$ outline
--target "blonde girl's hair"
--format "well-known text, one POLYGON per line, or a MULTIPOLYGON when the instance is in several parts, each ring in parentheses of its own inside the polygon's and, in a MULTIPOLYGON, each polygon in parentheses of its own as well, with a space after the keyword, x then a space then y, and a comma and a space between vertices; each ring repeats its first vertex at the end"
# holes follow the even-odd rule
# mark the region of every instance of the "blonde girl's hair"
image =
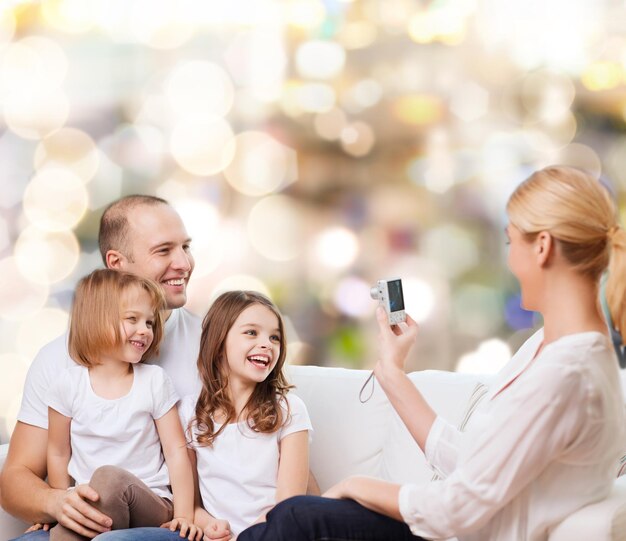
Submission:
POLYGON ((278 310, 268 298, 258 292, 250 291, 232 291, 221 294, 214 302, 203 320, 199 354, 197 365, 202 387, 195 409, 195 417, 190 423, 188 429, 191 433, 191 425, 195 423, 197 428, 197 442, 204 446, 212 446, 216 438, 221 434, 228 424, 236 420, 236 414, 232 399, 228 390, 228 367, 225 348, 227 335, 238 317, 248 307, 257 304, 267 307, 277 318, 280 338, 280 351, 278 359, 273 369, 264 381, 257 384, 250 398, 242 411, 250 428, 256 432, 269 433, 279 430, 287 420, 281 407, 281 402, 288 405, 285 398, 290 387, 283 372, 286 354, 286 343, 283 320, 278 310), (224 420, 220 427, 216 429, 214 418, 218 411, 224 420))
POLYGON ((556 240, 564 257, 576 270, 598 282, 602 274, 608 268, 606 291, 607 302, 612 320, 622 335, 626 328, 626 232, 619 225, 617 209, 609 191, 594 177, 583 170, 566 166, 551 166, 534 173, 517 188, 508 201, 507 208, 510 223, 522 232, 527 240, 533 240, 539 232, 546 231, 556 240))
POLYGON ((148 293, 154 313, 153 326, 153 341, 142 357, 143 361, 158 353, 163 333, 163 325, 161 313, 165 308, 165 298, 160 286, 151 280, 125 272, 108 269, 101 269, 93 272, 80 280, 77 286, 71 311, 68 347, 70 355, 76 363, 89 367, 99 364, 99 357, 105 352, 122 344, 125 339, 122 335, 120 328, 123 307, 121 305, 125 293, 135 287, 148 293))

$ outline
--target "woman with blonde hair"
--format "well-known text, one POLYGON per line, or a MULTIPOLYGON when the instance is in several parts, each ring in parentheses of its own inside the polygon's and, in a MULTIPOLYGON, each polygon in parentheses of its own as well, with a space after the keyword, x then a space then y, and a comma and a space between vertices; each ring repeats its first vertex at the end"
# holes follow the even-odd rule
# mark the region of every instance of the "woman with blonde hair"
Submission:
POLYGON ((239 541, 311 541, 321 539, 370 541, 457 538, 461 541, 547 540, 551 529, 575 510, 606 497, 616 474, 621 447, 625 440, 624 410, 616 357, 598 301, 600 277, 608 267, 607 299, 612 319, 621 332, 626 328, 623 279, 626 268, 626 232, 618 225, 616 209, 607 190, 591 175, 570 167, 554 166, 536 172, 516 189, 508 203, 509 267, 520 283, 523 308, 541 313, 545 324, 520 349, 496 377, 462 433, 436 414, 404 373, 404 363, 417 334, 417 325, 410 317, 400 326, 389 327, 384 310, 376 312, 380 330, 380 355, 374 372, 390 401, 442 480, 423 486, 395 484, 371 478, 351 477, 331 488, 323 498, 297 497, 278 504, 268 515, 267 524, 256 525, 240 535, 239 541))

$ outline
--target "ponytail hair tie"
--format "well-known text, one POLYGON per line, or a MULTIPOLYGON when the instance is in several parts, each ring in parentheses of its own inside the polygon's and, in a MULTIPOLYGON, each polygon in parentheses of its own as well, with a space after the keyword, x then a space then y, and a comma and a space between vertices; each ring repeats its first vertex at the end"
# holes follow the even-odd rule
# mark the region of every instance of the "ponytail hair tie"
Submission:
POLYGON ((615 236, 621 229, 622 228, 618 225, 613 225, 607 232, 607 238, 612 241, 615 236))

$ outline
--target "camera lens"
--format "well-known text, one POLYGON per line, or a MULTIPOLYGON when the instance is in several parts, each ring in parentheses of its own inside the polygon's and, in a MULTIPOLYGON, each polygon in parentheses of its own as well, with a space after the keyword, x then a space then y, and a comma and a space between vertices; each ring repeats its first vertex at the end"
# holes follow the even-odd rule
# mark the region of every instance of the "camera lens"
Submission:
POLYGON ((377 286, 372 286, 370 290, 370 294, 371 298, 375 300, 379 300, 380 298, 380 294, 377 286))

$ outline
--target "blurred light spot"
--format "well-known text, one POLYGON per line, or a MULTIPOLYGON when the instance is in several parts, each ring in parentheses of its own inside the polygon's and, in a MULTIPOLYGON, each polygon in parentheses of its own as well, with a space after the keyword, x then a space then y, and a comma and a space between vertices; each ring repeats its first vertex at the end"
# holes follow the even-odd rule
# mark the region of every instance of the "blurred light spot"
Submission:
POLYGON ((377 303, 372 300, 370 296, 370 285, 359 277, 350 276, 341 280, 336 286, 333 297, 334 303, 339 311, 351 317, 362 318, 370 317, 373 313, 377 303))
MULTIPOLYGON (((544 134, 549 137, 552 148, 561 148, 569 144, 575 138, 578 126, 575 115, 571 111, 566 111, 560 119, 551 119, 548 121, 543 121, 539 128, 539 132, 544 134)), ((543 141, 543 137, 533 138, 527 136, 533 134, 533 131, 527 131, 525 134, 528 142, 532 144, 535 149, 545 152, 546 147, 536 146, 543 141)), ((532 120, 526 123, 527 130, 533 125, 534 121, 532 120)))
POLYGON ((410 19, 408 23, 408 32, 411 39, 416 42, 421 44, 425 44, 437 41, 447 44, 453 45, 463 41, 466 31, 466 23, 462 12, 454 7, 444 5, 438 8, 434 3, 432 7, 415 13, 410 19))
POLYGON ((421 279, 412 277, 403 278, 403 292, 405 300, 405 306, 406 310, 417 323, 423 323, 430 317, 433 312, 435 305, 435 296, 433 288, 429 283, 421 279))
POLYGON ((290 198, 280 195, 273 195, 263 199, 254 206, 249 215, 247 227, 249 239, 256 250, 266 258, 277 261, 285 261, 296 258, 303 248, 303 241, 301 229, 302 217, 298 212, 290 198))
POLYGON ((234 135, 230 126, 226 121, 216 116, 210 120, 200 123, 184 122, 176 125, 172 133, 170 144, 173 157, 182 168, 196 175, 210 175, 222 171, 233 159, 235 152, 235 142, 234 135))
POLYGON ((305 78, 320 79, 331 79, 341 73, 344 67, 346 58, 345 51, 341 45, 335 42, 318 40, 311 40, 300 45, 297 50, 295 55, 296 67, 300 75, 305 78))
POLYGON ((22 321, 17 332, 16 345, 18 353, 27 359, 32 360, 42 347, 68 330, 69 315, 66 311, 55 308, 43 308, 22 321))
POLYGON ((201 61, 188 61, 176 67, 167 81, 165 92, 178 121, 196 121, 207 118, 210 120, 214 115, 225 116, 231 108, 234 98, 234 90, 229 75, 219 66, 211 62, 201 61))
MULTIPOLYGON (((4 419, 4 429, 6 433, 6 437, 5 441, 8 441, 12 433, 17 422, 17 416, 19 411, 21 407, 22 393, 18 391, 13 397, 3 415, 4 419)), ((23 383, 16 388, 23 389, 23 383)), ((25 382, 25 375, 24 380, 25 382)))
POLYGON ((552 124, 560 122, 569 112, 575 96, 575 86, 567 76, 549 71, 539 71, 530 74, 524 78, 521 90, 521 98, 525 108, 534 118, 552 124))
POLYGON ((442 118, 443 114, 443 106, 439 97, 427 95, 411 95, 398 98, 393 106, 394 115, 400 120, 408 124, 421 125, 425 125, 434 124, 442 118))
POLYGON ((132 34, 138 41, 156 49, 174 49, 186 43, 194 34, 194 25, 184 19, 184 13, 181 8, 185 4, 181 2, 172 2, 168 0, 135 0, 127 7, 128 15, 132 18, 131 23, 132 34))
POLYGON ((73 172, 57 167, 50 167, 36 174, 28 185, 24 194, 23 207, 29 221, 44 231, 61 231, 73 228, 82 218, 87 208, 88 200, 86 189, 81 180, 73 172))
POLYGON ((454 89, 450 105, 450 109, 457 117, 466 122, 470 122, 478 119, 484 116, 488 112, 489 96, 487 91, 479 85, 473 82, 467 82, 459 85, 454 89))
POLYGON ((49 38, 38 36, 28 36, 8 46, 4 53, 0 67, 2 75, 1 87, 4 93, 15 94, 29 94, 45 84, 46 89, 41 89, 42 93, 59 88, 65 79, 68 69, 68 60, 61 46, 49 38))
POLYGON ((436 193, 444 193, 452 187, 457 180, 461 181, 471 170, 465 163, 463 167, 455 167, 455 156, 452 155, 449 134, 444 128, 434 128, 428 132, 425 150, 425 157, 421 157, 414 160, 408 165, 407 174, 412 181, 418 184, 422 184, 430 191, 436 193), (462 172, 456 170, 462 168, 462 172))
POLYGON ((15 17, 11 9, 0 10, 0 48, 6 44, 10 43, 14 36, 15 31, 16 27, 16 22, 15 17))
POLYGON ((371 79, 363 79, 356 83, 347 94, 346 107, 350 107, 355 112, 374 106, 380 101, 383 95, 382 87, 378 81, 371 79))
POLYGON ((534 323, 534 312, 525 310, 521 306, 521 295, 513 295, 507 299, 505 305, 505 319, 510 328, 514 330, 518 330, 532 328, 534 323))
POLYGON ((10 244, 9 234, 7 222, 1 215, 0 218, 0 253, 9 248, 10 244))
POLYGON ((235 36, 224 55, 224 59, 229 71, 238 85, 244 87, 248 87, 255 98, 266 103, 278 100, 282 92, 287 62, 287 56, 282 35, 278 32, 272 32, 261 29, 255 29, 251 31, 235 36))
POLYGON ((584 86, 590 90, 594 91, 611 90, 623 83, 624 71, 621 65, 616 62, 606 62, 598 62, 590 64, 583 72, 581 76, 581 81, 584 86))
POLYGON ((0 317, 11 320, 21 320, 41 310, 45 304, 48 297, 49 290, 47 286, 34 283, 23 276, 14 257, 9 257, 4 259, 0 260, 0 276, 2 276, 2 280, 0 280, 0 317))
POLYGON ((348 50, 365 48, 375 43, 378 33, 377 26, 373 23, 366 20, 361 21, 347 22, 341 27, 338 39, 343 46, 348 50))
POLYGON ((161 130, 149 124, 129 124, 123 123, 118 126, 113 134, 101 140, 100 145, 103 151, 107 154, 118 164, 124 168, 142 176, 158 176, 160 172, 166 148, 165 139, 161 130))
POLYGON ((109 204, 112 201, 122 196, 122 169, 105 154, 100 154, 99 166, 94 178, 88 186, 89 194, 89 206, 90 210, 94 210, 109 204))
POLYGON ((50 89, 46 86, 38 87, 28 87, 20 94, 12 94, 6 98, 4 105, 4 115, 7 126, 15 133, 21 137, 28 139, 39 139, 62 127, 65 123, 69 115, 69 102, 65 94, 60 89, 50 89))
POLYGON ((590 147, 579 143, 573 143, 557 151, 549 160, 550 164, 557 163, 582 169, 599 178, 602 172, 602 163, 600 158, 596 152, 590 147))
POLYGON ((21 203, 24 191, 32 174, 32 158, 36 143, 32 141, 28 141, 21 138, 9 130, 5 130, 0 139, 0 164, 2 164, 2 174, 0 174, 0 208, 9 209, 21 203))
POLYGON ((79 243, 74 234, 69 231, 49 232, 41 230, 31 225, 21 233, 16 242, 14 251, 15 259, 20 270, 25 277, 34 282, 46 285, 58 282, 70 275, 77 265, 80 251, 79 243))
MULTIPOLYGON (((171 201, 183 199, 187 198, 189 192, 187 183, 182 179, 178 179, 176 173, 175 176, 161 183, 156 189, 156 195, 171 202, 171 201)), ((179 172, 183 175, 187 175, 187 172, 179 172)))
POLYGON ((509 346, 504 342, 498 339, 490 339, 480 343, 479 348, 475 351, 464 355, 458 360, 456 371, 458 372, 474 374, 493 374, 498 372, 511 358, 511 352, 509 346))
POLYGON ((13 411, 14 407, 14 403, 18 400, 18 396, 24 385, 27 373, 27 362, 22 356, 12 353, 0 354, 0 365, 2 368, 2 378, 0 378, 0 419, 4 420, 4 426, 0 426, 0 441, 6 444, 15 424, 15 415, 18 411, 13 411))
POLYGON ((355 234, 351 231, 342 227, 334 227, 325 230, 318 235, 314 242, 313 249, 313 258, 316 263, 330 268, 341 269, 349 267, 355 260, 358 254, 359 248, 358 240, 355 234))
POLYGON ((479 337, 491 334, 498 331, 501 325, 503 317, 503 301, 498 291, 493 288, 476 284, 465 284, 452 296, 453 302, 454 322, 464 334, 479 337))
POLYGON ((343 130, 347 124, 346 114, 340 108, 333 108, 331 110, 315 115, 314 122, 314 126, 317 133, 322 138, 332 141, 339 139, 343 130))
POLYGON ((302 111, 317 113, 328 111, 332 109, 336 102, 335 90, 330 85, 319 83, 308 83, 292 87, 295 96, 291 98, 296 100, 297 104, 302 111))
POLYGON ((169 200, 182 218, 186 228, 192 240, 191 245, 191 252, 195 260, 194 277, 200 277, 207 276, 219 266, 224 257, 224 244, 227 240, 220 224, 220 215, 217 208, 212 204, 199 200, 169 198, 169 200))
POLYGON ((221 293, 234 290, 247 290, 260 292, 270 298, 272 297, 269 289, 265 283, 259 279, 250 275, 240 274, 227 277, 215 285, 210 294, 211 301, 215 300, 221 293))
POLYGON ((90 181, 97 171, 99 164, 99 153, 93 140, 86 133, 74 128, 63 128, 44 138, 37 147, 34 157, 35 168, 39 170, 50 165, 58 165, 73 172, 85 182, 90 181))
POLYGON ((94 14, 98 0, 45 0, 41 5, 41 11, 45 20, 50 26, 69 33, 81 33, 90 30, 94 24, 94 14))
POLYGON ((156 49, 172 49, 178 47, 187 41, 193 34, 194 26, 185 16, 185 2, 181 0, 175 4, 166 0, 135 0, 131 2, 121 3, 99 2, 97 20, 100 27, 111 36, 113 40, 120 42, 142 43, 156 49))
POLYGON ((236 135, 236 149, 234 158, 224 171, 224 175, 233 188, 246 195, 255 196, 267 195, 286 183, 294 182, 297 177, 297 157, 295 151, 279 142, 264 132, 249 131, 236 135))
POLYGON ((283 7, 286 12, 286 22, 291 25, 297 28, 308 29, 315 29, 323 22, 326 15, 326 11, 322 3, 318 0, 293 0, 284 4, 283 7))
POLYGON ((432 228, 425 233, 420 243, 424 256, 438 263, 441 271, 450 279, 457 278, 479 263, 478 250, 473 238, 465 229, 452 224, 446 224, 439 227, 432 228))
POLYGON ((375 136, 371 127, 367 124, 363 122, 354 122, 343 129, 341 133, 341 145, 345 152, 356 157, 360 157, 369 153, 374 145, 375 141, 375 136))

